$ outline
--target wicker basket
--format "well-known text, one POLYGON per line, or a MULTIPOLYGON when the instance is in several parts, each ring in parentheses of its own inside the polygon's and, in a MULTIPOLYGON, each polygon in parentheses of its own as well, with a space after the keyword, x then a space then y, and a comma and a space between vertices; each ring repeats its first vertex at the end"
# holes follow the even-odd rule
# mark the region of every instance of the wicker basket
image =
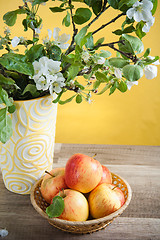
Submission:
POLYGON ((113 173, 112 174, 113 184, 118 185, 119 188, 123 191, 125 198, 125 202, 123 206, 119 209, 113 213, 105 217, 97 219, 93 219, 81 222, 72 221, 68 221, 56 218, 49 218, 47 214, 45 212, 46 209, 49 205, 43 198, 41 194, 40 189, 42 179, 38 180, 34 185, 32 188, 31 193, 31 202, 36 211, 43 217, 47 219, 50 224, 57 228, 67 232, 80 234, 91 233, 99 230, 104 228, 110 224, 115 218, 122 214, 125 209, 126 209, 131 199, 132 193, 131 189, 129 185, 124 179, 117 175, 113 173))

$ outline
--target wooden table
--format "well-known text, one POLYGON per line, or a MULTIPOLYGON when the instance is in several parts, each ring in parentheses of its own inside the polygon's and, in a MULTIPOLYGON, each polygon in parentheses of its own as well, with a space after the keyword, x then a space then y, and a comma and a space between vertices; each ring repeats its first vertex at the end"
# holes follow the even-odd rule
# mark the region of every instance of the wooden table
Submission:
POLYGON ((107 165, 111 171, 118 174, 127 180, 132 188, 133 194, 131 203, 121 216, 114 220, 112 224, 100 231, 91 234, 79 235, 75 235, 63 232, 53 227, 35 211, 31 204, 29 195, 25 195, 25 196, 12 193, 5 189, 0 172, 0 228, 5 228, 9 231, 9 235, 3 239, 8 240, 62 240, 73 239, 91 240, 103 239, 116 240, 134 239, 141 240, 147 239, 160 240, 160 146, 156 147, 148 146, 126 146, 104 145, 90 145, 68 144, 56 144, 54 162, 54 166, 64 166, 67 160, 72 154, 80 152, 92 156, 97 152, 97 159, 103 164, 107 165))

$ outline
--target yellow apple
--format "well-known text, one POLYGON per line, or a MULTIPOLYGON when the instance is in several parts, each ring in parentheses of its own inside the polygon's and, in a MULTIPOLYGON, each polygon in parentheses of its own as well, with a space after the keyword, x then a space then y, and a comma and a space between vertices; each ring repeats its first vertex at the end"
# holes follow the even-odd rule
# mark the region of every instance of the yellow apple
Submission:
POLYGON ((117 193, 116 186, 115 186, 112 184, 102 183, 102 184, 97 186, 90 194, 88 199, 89 203, 90 213, 93 218, 100 218, 108 215, 114 212, 119 209, 122 205, 121 199, 118 192, 118 195, 117 193))
POLYGON ((64 191, 60 192, 59 196, 63 197, 64 201, 64 210, 60 216, 58 218, 65 220, 74 221, 85 221, 88 219, 89 213, 89 206, 87 200, 83 194, 75 190, 69 189, 65 189, 64 191))

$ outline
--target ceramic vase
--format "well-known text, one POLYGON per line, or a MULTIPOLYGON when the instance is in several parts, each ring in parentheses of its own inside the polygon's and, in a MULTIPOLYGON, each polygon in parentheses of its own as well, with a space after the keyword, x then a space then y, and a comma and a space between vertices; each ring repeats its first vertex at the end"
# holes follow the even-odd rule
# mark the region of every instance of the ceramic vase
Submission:
POLYGON ((31 100, 19 101, 15 101, 16 111, 11 115, 13 127, 13 134, 9 141, 5 144, 0 143, 0 165, 2 173, 4 183, 7 189, 13 192, 21 194, 30 194, 31 188, 35 181, 45 174, 45 170, 49 171, 52 169, 53 161, 54 148, 55 136, 56 120, 57 112, 57 104, 53 104, 52 101, 53 100, 52 96, 47 96, 31 100))

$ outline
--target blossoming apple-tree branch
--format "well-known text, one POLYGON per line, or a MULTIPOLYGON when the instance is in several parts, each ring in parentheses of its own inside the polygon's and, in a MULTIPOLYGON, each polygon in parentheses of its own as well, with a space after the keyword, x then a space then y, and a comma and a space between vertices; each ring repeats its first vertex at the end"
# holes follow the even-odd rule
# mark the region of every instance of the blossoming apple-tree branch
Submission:
POLYGON ((78 104, 85 100, 90 103, 93 94, 101 95, 109 91, 109 96, 117 90, 123 93, 131 89, 132 86, 138 84, 138 80, 145 74, 147 79, 154 79, 157 75, 157 65, 159 65, 159 57, 150 56, 150 48, 145 49, 142 41, 144 36, 148 33, 155 20, 154 16, 157 6, 157 0, 134 0, 130 1, 126 0, 66 0, 52 0, 53 5, 50 9, 54 15, 63 13, 62 22, 64 26, 72 31, 71 40, 69 34, 61 33, 59 26, 54 26, 53 30, 47 28, 48 36, 41 38, 40 36, 43 25, 43 20, 38 14, 38 10, 42 5, 46 5, 49 0, 23 0, 22 5, 15 10, 12 10, 3 15, 3 19, 7 26, 4 31, 4 35, 0 37, 0 49, 4 50, 0 58, 0 103, 3 104, 0 110, 0 140, 5 143, 9 139, 12 134, 12 124, 10 116, 16 109, 14 104, 14 100, 32 99, 49 94, 56 96, 53 102, 63 104, 72 101, 74 98, 78 104), (14 26, 19 15, 23 15, 22 27, 25 32, 32 31, 32 40, 22 36, 12 36, 9 28, 14 26), (105 43, 105 29, 111 24, 113 27, 112 35, 113 33, 118 40, 109 43, 105 43), (92 31, 90 27, 97 23, 103 14, 105 20, 102 25, 92 31), (115 14, 119 11, 118 15, 109 20, 108 8, 115 14), (116 30, 113 23, 121 19, 122 24, 116 30), (99 31, 104 31, 104 37, 95 40, 99 31), (74 94, 69 98, 65 99, 65 92, 71 91, 74 94), (112 56, 108 49, 113 49, 116 55, 112 56), (24 48, 24 53, 19 53, 19 47, 24 48), (78 76, 84 76, 84 81, 78 76))

